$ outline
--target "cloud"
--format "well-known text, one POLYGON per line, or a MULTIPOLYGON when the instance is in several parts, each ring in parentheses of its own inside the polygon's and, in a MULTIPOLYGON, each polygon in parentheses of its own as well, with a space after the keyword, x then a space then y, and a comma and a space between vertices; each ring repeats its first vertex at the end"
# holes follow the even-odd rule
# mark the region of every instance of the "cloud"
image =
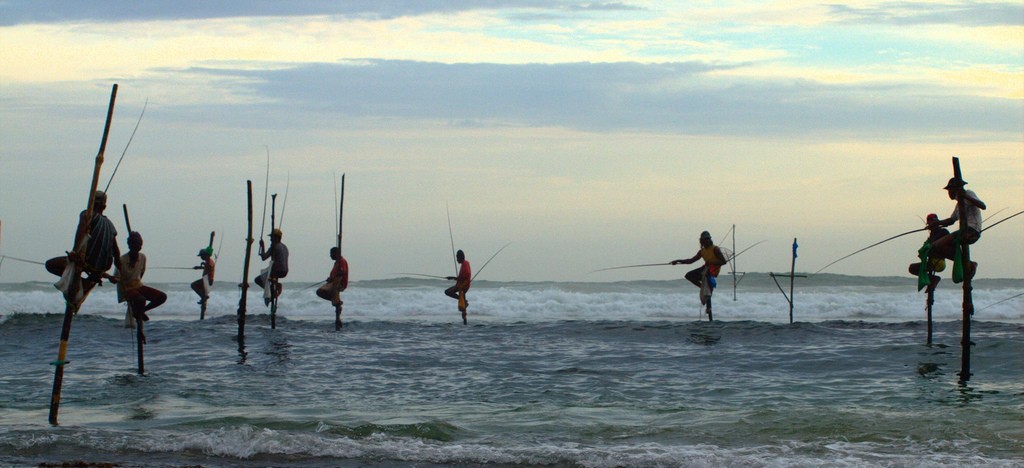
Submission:
POLYGON ((440 13, 448 14, 476 10, 492 10, 499 9, 574 12, 642 10, 642 8, 619 2, 585 2, 541 0, 479 0, 471 1, 439 0, 395 1, 327 0, 282 1, 276 0, 235 0, 229 1, 181 0, 172 2, 121 0, 102 1, 14 0, 0 3, 0 26, 30 23, 101 22, 216 19, 248 17, 333 16, 355 19, 383 20, 440 13))
POLYGON ((709 135, 836 135, 887 138, 905 134, 941 136, 954 131, 976 134, 1018 134, 1024 126, 1018 100, 973 96, 948 88, 897 82, 844 83, 834 84, 788 78, 729 77, 726 73, 735 68, 698 62, 655 64, 623 63, 593 63, 508 65, 494 64, 446 64, 406 61, 365 60, 352 64, 313 64, 270 70, 191 69, 190 74, 209 74, 228 81, 231 76, 261 99, 258 107, 274 108, 270 115, 289 116, 287 120, 300 120, 294 112, 350 118, 397 119, 446 121, 461 126, 563 127, 586 131, 643 131, 709 135))
POLYGON ((951 4, 928 2, 889 2, 867 7, 857 7, 844 4, 827 4, 830 13, 842 23, 903 25, 930 25, 935 24, 973 26, 1024 26, 1024 8, 1023 4, 1010 2, 1002 3, 968 2, 951 4))

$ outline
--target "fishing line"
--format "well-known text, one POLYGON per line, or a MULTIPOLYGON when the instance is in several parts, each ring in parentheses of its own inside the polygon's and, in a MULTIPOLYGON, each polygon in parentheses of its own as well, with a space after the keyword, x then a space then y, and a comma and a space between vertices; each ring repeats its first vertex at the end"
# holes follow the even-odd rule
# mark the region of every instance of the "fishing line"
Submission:
POLYGON ((223 233, 224 231, 222 227, 222 233, 221 237, 216 254, 214 256, 215 261, 219 258, 219 254, 223 245, 224 237, 225 237, 223 233))
POLYGON ((453 234, 450 213, 450 207, 446 201, 446 208, 451 245, 452 253, 453 258, 455 275, 458 276, 458 266, 457 257, 455 251, 453 234))
POLYGON ((1020 293, 1010 297, 988 305, 980 309, 976 310, 976 312, 979 312, 996 305, 1009 301, 1018 297, 1024 296, 1024 293, 1020 293))
MULTIPOLYGON (((672 266, 671 261, 666 263, 658 263, 644 264, 621 266, 600 269, 589 272, 587 274, 598 272, 622 269, 658 266, 672 266)), ((743 253, 762 243, 766 242, 768 240, 762 240, 746 248, 732 256, 728 257, 727 261, 734 259, 743 253)))
POLYGON ((981 233, 995 226, 1024 213, 1024 211, 1020 211, 1001 220, 983 229, 982 229, 981 233))
POLYGON ((0 255, 0 258, 6 259, 10 259, 16 261, 33 264, 40 265, 45 265, 45 263, 41 262, 24 259, 19 258, 5 255, 0 255))
POLYGON ((502 251, 512 243, 507 243, 491 256, 483 265, 473 276, 470 281, 476 280, 475 279, 492 260, 502 251))
POLYGON ((925 227, 905 232, 888 238, 870 245, 845 256, 838 259, 826 265, 811 275, 812 276, 819 273, 830 266, 835 264, 858 253, 862 252, 876 246, 894 239, 910 234, 927 230, 929 228, 925 227))
POLYGON ((104 193, 108 192, 109 188, 120 165, 123 160, 141 122, 146 109, 148 105, 148 97, 147 97, 139 117, 127 143, 104 189, 104 193))
POLYGON ((269 148, 267 145, 264 145, 266 150, 266 165, 265 188, 264 204, 262 214, 260 238, 262 240, 264 236, 265 231, 266 217, 266 212, 269 190, 270 157, 269 148))
MULTIPOLYGON (((332 186, 334 190, 334 203, 331 207, 339 207, 338 191, 338 187, 336 171, 332 171, 332 186)), ((334 222, 335 230, 335 238, 340 240, 340 232, 337 228, 339 225, 339 213, 337 210, 335 213, 335 224, 334 222)))
POLYGON ((277 227, 279 228, 283 228, 283 223, 287 202, 288 198, 288 194, 290 186, 290 170, 287 175, 286 184, 286 190, 284 196, 282 207, 281 220, 277 227))

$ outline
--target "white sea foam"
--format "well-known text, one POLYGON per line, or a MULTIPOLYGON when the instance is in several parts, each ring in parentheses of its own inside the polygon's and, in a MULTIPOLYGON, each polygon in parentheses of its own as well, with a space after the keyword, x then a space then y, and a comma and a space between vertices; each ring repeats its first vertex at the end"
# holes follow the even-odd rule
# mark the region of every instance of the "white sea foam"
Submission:
MULTIPOLYGON (((649 283, 485 283, 470 290, 470 317, 477 322, 523 322, 582 320, 626 320, 630 321, 699 320, 702 313, 695 288, 678 283, 649 283)), ((794 297, 794 319, 798 321, 849 320, 880 321, 916 321, 925 319, 925 295, 915 291, 911 283, 896 287, 885 285, 827 286, 796 287, 794 297)), ((343 294, 345 320, 450 322, 459 318, 455 302, 443 295, 441 286, 382 282, 361 287, 357 282, 343 294)), ((740 288, 734 301, 731 287, 721 287, 714 297, 714 311, 716 319, 789 322, 789 306, 784 295, 773 287, 740 288)), ((31 286, 0 285, 0 315, 63 313, 63 301, 57 290, 38 284, 31 286)), ((1024 297, 997 303, 1024 291, 1024 281, 974 289, 975 320, 1024 322, 1024 297)), ((292 284, 287 286, 279 302, 279 316, 291 320, 330 320, 334 316, 330 304, 316 297, 312 288, 292 284)), ((150 314, 155 319, 199 319, 198 297, 184 284, 156 285, 168 293, 168 302, 150 314)), ((120 318, 124 316, 124 305, 117 303, 114 288, 105 286, 93 292, 81 313, 120 318)), ((937 290, 932 317, 938 321, 959 320, 962 316, 962 293, 958 288, 948 287, 937 290)), ((223 286, 214 290, 208 305, 207 317, 237 315, 240 293, 223 286)), ((247 315, 269 314, 269 309, 263 303, 260 288, 251 288, 247 303, 247 315)))

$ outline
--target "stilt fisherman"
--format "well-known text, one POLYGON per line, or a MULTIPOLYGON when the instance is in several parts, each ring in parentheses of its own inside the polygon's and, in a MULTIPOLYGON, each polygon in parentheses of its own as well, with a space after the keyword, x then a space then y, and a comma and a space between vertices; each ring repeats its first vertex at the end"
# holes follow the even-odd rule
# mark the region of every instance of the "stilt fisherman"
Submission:
POLYGON ((706 306, 706 311, 711 321, 711 296, 716 283, 715 279, 718 275, 720 268, 728 262, 719 247, 715 246, 708 231, 703 231, 699 238, 700 248, 694 256, 688 259, 679 259, 671 261, 671 265, 691 264, 700 259, 704 259, 704 265, 686 273, 685 278, 700 289, 700 300, 702 305, 706 306))
POLYGON ((472 278, 471 267, 469 262, 465 259, 465 255, 462 250, 458 250, 456 254, 456 261, 460 266, 457 276, 449 276, 445 279, 456 281, 455 285, 446 289, 445 294, 449 297, 458 300, 458 310, 461 312, 464 323, 467 323, 467 313, 468 301, 465 296, 470 288, 472 278))

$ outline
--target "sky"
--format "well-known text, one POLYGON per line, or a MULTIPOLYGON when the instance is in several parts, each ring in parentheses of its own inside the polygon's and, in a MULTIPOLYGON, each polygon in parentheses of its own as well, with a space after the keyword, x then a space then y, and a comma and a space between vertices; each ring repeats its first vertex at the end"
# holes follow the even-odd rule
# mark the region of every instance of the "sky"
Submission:
MULTIPOLYGON (((112 86, 118 84, 114 116, 100 178, 124 250, 124 204, 144 238, 151 282, 185 282, 195 279, 196 254, 217 231, 218 281, 241 280, 247 227, 246 180, 253 183, 254 236, 269 235, 271 213, 264 194, 278 194, 274 217, 291 252, 289 281, 314 282, 327 276, 338 223, 337 187, 344 173, 343 249, 354 281, 398 277, 405 273, 453 275, 452 244, 464 250, 477 271, 498 248, 510 243, 477 278, 498 281, 609 281, 681 278, 689 267, 658 267, 592 272, 596 269, 692 257, 704 229, 721 245, 739 250, 761 242, 735 259, 738 272, 788 272, 794 238, 799 243, 796 271, 812 273, 848 253, 921 226, 928 212, 947 218, 955 206, 943 189, 957 156, 969 187, 987 204, 988 225, 1024 209, 1024 4, 1008 1, 852 1, 824 3, 772 1, 390 1, 0 1, 0 254, 39 262, 70 249, 78 212, 85 208, 112 86)), ((986 231, 972 250, 981 278, 1024 278, 1024 214, 986 231)), ((916 233, 885 243, 828 267, 824 273, 877 276, 904 276, 926 234, 916 233)), ((0 282, 54 280, 40 266, 8 259, 0 267, 0 282)))

